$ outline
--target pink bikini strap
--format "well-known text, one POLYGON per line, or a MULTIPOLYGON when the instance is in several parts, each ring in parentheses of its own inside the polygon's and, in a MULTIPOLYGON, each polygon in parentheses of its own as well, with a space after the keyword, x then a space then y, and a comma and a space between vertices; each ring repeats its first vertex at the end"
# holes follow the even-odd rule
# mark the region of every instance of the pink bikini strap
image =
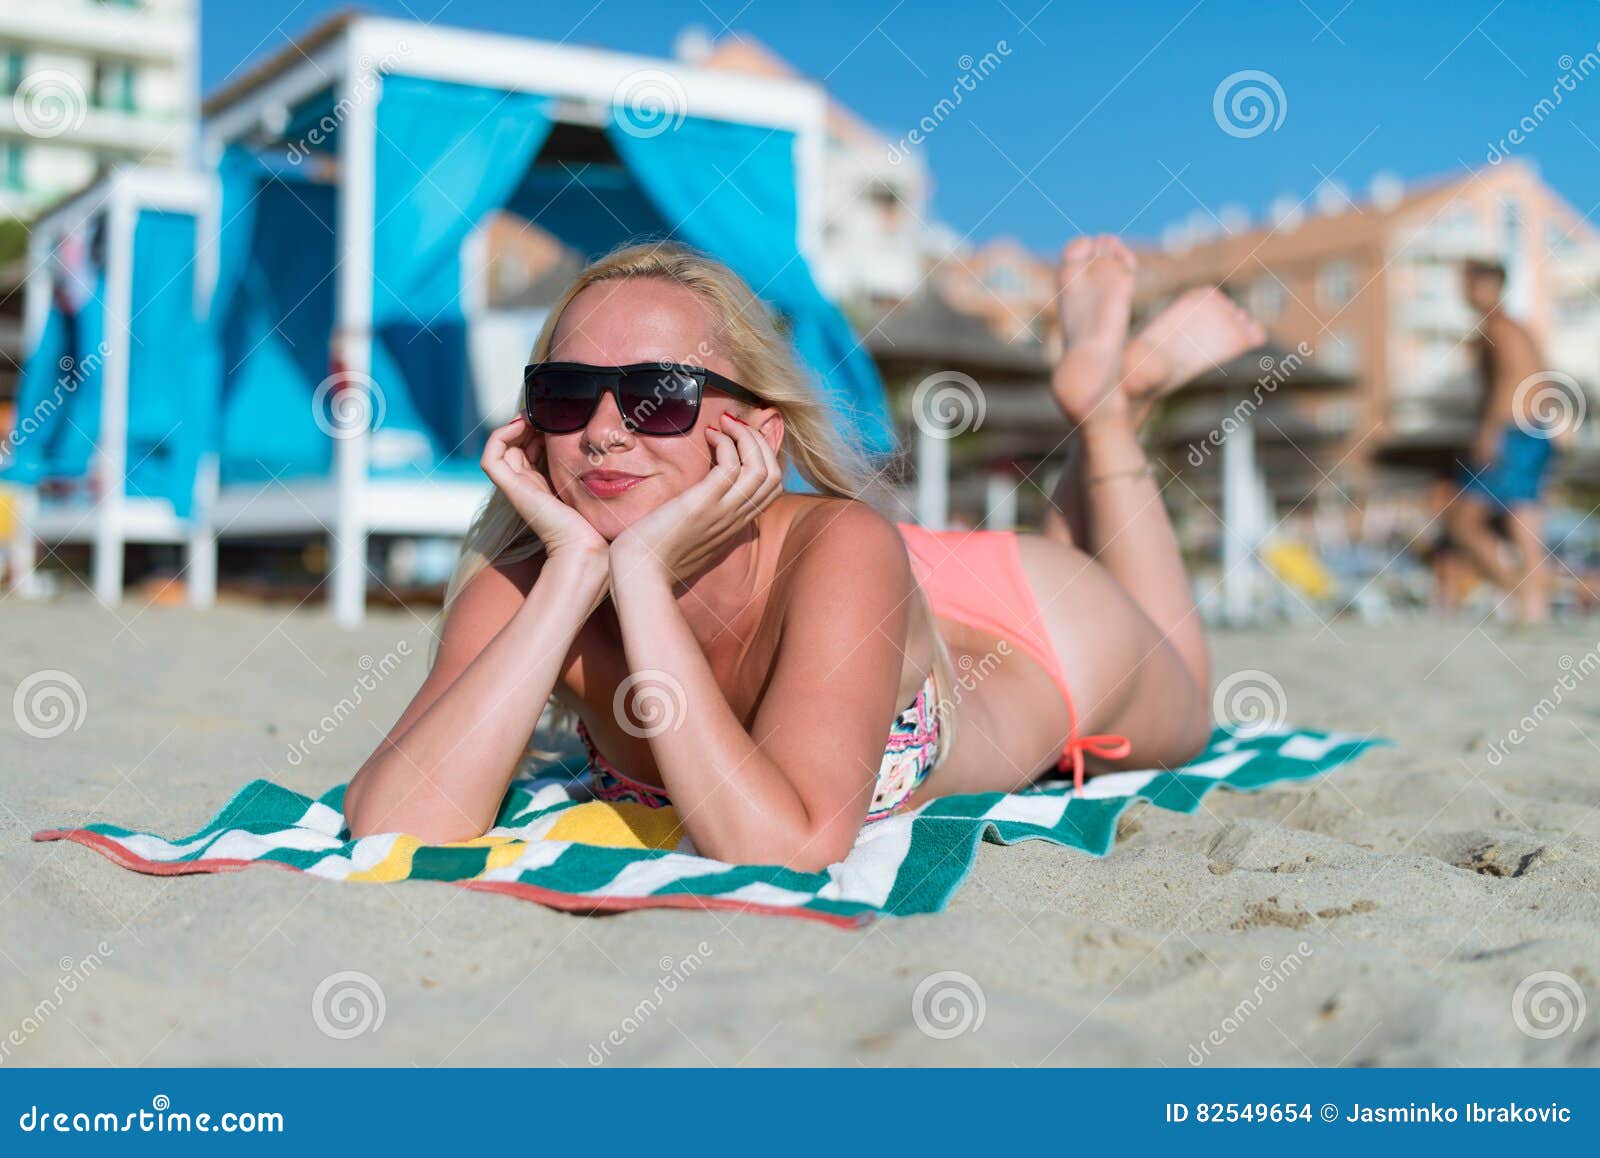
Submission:
POLYGON ((1075 792, 1081 792, 1084 781, 1084 752, 1102 759, 1121 759, 1131 754, 1131 743, 1127 736, 1107 733, 1078 737, 1068 741, 1063 751, 1063 763, 1071 761, 1075 792))

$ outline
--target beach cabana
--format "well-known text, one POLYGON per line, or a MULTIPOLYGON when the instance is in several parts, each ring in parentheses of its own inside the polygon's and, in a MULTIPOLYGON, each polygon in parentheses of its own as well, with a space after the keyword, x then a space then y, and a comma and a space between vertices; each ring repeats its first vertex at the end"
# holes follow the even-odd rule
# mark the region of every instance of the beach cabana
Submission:
MULTIPOLYGON (((219 189, 214 235, 200 239, 216 255, 205 317, 214 366, 212 445, 196 473, 198 541, 329 536, 331 603, 338 621, 353 625, 363 614, 371 536, 460 534, 490 489, 477 464, 488 425, 469 373, 464 257, 485 217, 503 209, 535 223, 587 256, 638 237, 676 237, 723 257, 781 314, 804 361, 846 425, 870 453, 893 449, 883 384, 843 315, 818 289, 809 264, 819 248, 825 95, 811 83, 700 69, 637 56, 357 15, 333 19, 208 101, 202 140, 219 189)), ((522 367, 514 365, 493 392, 514 399, 522 367)))
POLYGON ((209 602, 214 590, 213 554, 194 503, 197 469, 211 438, 209 390, 214 373, 200 326, 197 298, 210 278, 201 235, 208 225, 211 183, 193 174, 149 169, 119 169, 43 215, 32 227, 24 310, 25 359, 13 428, 0 454, 0 478, 16 491, 12 547, 14 583, 24 594, 34 591, 38 550, 85 544, 93 549, 93 591, 105 603, 121 598, 125 544, 162 543, 188 546, 191 590, 198 602, 209 602))
MULTIPOLYGON (((635 236, 676 236, 724 258, 788 320, 798 349, 840 413, 872 452, 892 449, 882 383, 841 312, 820 293, 809 269, 819 243, 825 96, 814 84, 697 69, 644 57, 363 16, 337 19, 209 102, 204 139, 223 173, 223 241, 215 311, 232 311, 238 329, 225 339, 220 484, 215 507, 220 534, 332 530, 332 603, 340 622, 356 622, 363 606, 369 534, 462 530, 488 487, 476 465, 486 431, 469 379, 461 254, 485 216, 504 209, 530 220, 588 256, 635 236), (267 305, 250 300, 252 278, 233 275, 235 255, 264 263, 294 245, 308 245, 305 300, 280 292, 267 305), (280 183, 285 161, 322 187, 320 199, 258 201, 248 247, 228 244, 241 219, 229 211, 280 183), (299 341, 280 340, 284 313, 315 314, 331 343, 321 379, 299 341), (283 407, 300 408, 300 439, 259 448, 283 407), (322 435, 331 411, 336 436, 313 440, 307 421, 322 435), (246 301, 224 300, 235 285, 246 301)), ((520 366, 506 366, 504 391, 514 398, 520 366)))

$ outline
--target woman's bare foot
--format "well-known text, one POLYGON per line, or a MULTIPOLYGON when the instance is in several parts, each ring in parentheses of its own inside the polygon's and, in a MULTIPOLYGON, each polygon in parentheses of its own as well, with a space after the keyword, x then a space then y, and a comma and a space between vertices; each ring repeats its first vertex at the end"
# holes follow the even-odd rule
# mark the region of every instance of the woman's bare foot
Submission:
POLYGON ((1118 387, 1131 312, 1136 260, 1124 244, 1115 236, 1078 237, 1063 248, 1058 273, 1058 295, 1064 347, 1052 372, 1052 389, 1067 418, 1080 425, 1104 407, 1122 410, 1125 399, 1118 387))
POLYGON ((1266 342, 1265 328, 1215 286, 1189 289, 1164 309, 1127 343, 1122 388, 1129 398, 1136 423, 1142 421, 1157 400, 1201 374, 1211 370, 1266 342))

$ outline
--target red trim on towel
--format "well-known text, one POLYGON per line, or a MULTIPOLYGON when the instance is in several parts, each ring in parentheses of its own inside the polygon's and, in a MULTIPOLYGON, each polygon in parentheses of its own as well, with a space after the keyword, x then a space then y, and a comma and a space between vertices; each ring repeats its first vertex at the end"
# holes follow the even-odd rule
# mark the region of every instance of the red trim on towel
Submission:
MULTIPOLYGON (((596 897, 578 896, 520 882, 470 880, 436 882, 478 891, 500 893, 571 913, 597 913, 652 908, 719 910, 815 920, 838 928, 857 929, 869 924, 878 914, 868 912, 852 915, 826 913, 802 907, 773 905, 688 894, 670 894, 653 897, 596 897)), ((166 876, 235 872, 255 866, 268 866, 304 875, 305 871, 280 861, 219 858, 177 862, 158 862, 139 857, 108 836, 85 829, 52 829, 34 833, 32 839, 38 842, 67 840, 95 850, 120 866, 144 874, 166 876)))

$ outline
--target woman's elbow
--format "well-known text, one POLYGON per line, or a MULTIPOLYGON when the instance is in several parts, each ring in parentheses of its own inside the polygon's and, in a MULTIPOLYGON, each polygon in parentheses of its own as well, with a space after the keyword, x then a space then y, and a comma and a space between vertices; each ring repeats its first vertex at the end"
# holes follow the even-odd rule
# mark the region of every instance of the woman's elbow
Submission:
POLYGON ((346 792, 343 810, 346 828, 351 840, 357 840, 391 831, 397 831, 398 826, 385 824, 383 817, 378 814, 376 809, 364 805, 356 784, 352 783, 346 792))
POLYGON ((847 852, 834 855, 826 855, 820 856, 804 855, 791 858, 781 866, 797 872, 812 874, 825 873, 830 867, 839 863, 845 859, 847 852))
POLYGON ((791 850, 783 860, 783 867, 799 872, 820 873, 846 859, 853 848, 857 830, 846 832, 836 826, 830 829, 812 833, 791 850))
POLYGON ((369 784, 363 768, 348 784, 343 797, 342 806, 345 823, 350 839, 357 840, 397 829, 392 825, 385 827, 386 814, 374 805, 367 790, 369 784))
POLYGON ((352 841, 375 835, 402 832, 416 838, 425 845, 445 844, 475 839, 484 835, 489 826, 478 826, 457 815, 453 824, 448 817, 408 813, 397 807, 381 808, 360 791, 358 783, 352 782, 346 793, 343 810, 346 828, 352 841))
POLYGON ((744 866, 775 866, 799 872, 819 873, 847 858, 854 842, 854 833, 841 833, 837 828, 825 831, 804 832, 785 837, 775 838, 770 834, 758 840, 731 842, 708 841, 704 844, 696 844, 700 855, 729 864, 744 866))

